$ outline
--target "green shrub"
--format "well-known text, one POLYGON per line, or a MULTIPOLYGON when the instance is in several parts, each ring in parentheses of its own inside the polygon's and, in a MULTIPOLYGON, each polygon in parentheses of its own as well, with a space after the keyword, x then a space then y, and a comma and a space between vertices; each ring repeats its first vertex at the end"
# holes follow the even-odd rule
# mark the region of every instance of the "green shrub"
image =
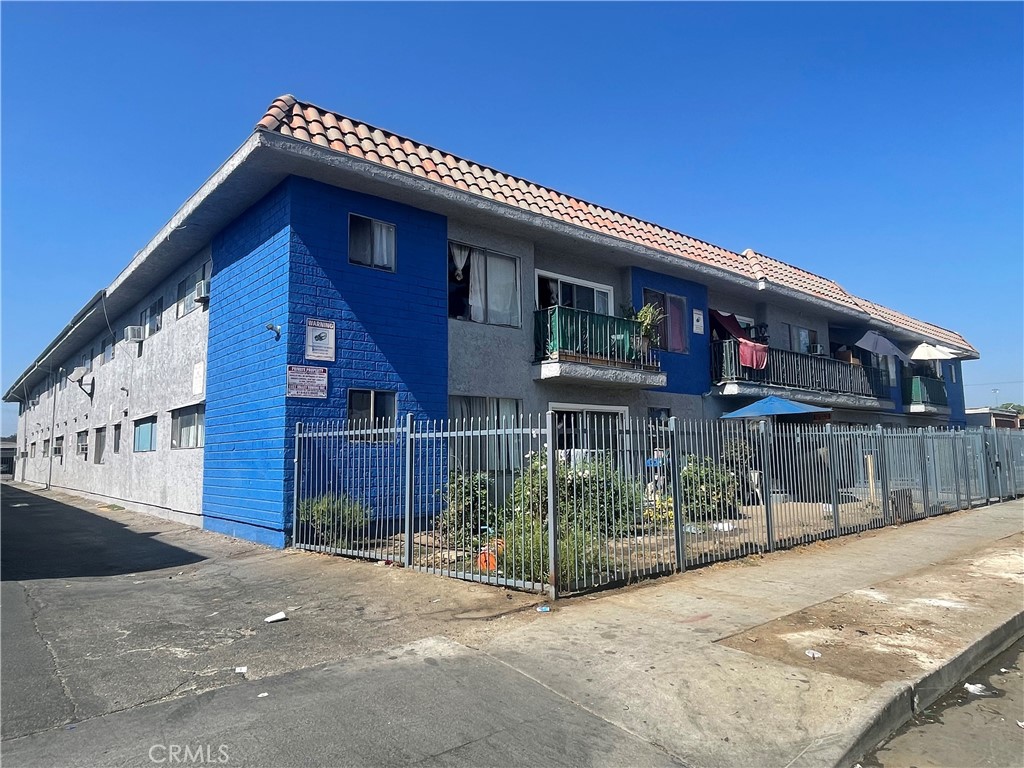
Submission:
POLYGON ((680 472, 680 487, 684 512, 688 520, 695 522, 721 519, 734 509, 737 501, 737 485, 735 476, 726 469, 720 466, 710 457, 699 458, 691 455, 687 457, 686 464, 680 472))
MULTIPOLYGON (((549 583, 549 549, 548 526, 546 519, 528 512, 518 512, 503 521, 502 534, 503 550, 498 559, 498 567, 507 577, 540 583, 549 583)), ((557 532, 557 541, 559 561, 559 585, 565 587, 575 578, 586 578, 602 560, 601 553, 605 539, 595 531, 562 519, 557 532)))
POLYGON ((298 510, 298 523, 304 533, 303 542, 311 545, 344 548, 348 548, 367 536, 370 511, 364 504, 344 493, 338 494, 326 493, 300 502, 298 510))
POLYGON ((445 490, 444 508, 434 521, 434 530, 449 548, 462 548, 479 545, 479 538, 483 528, 493 529, 496 525, 495 512, 491 501, 490 478, 486 472, 468 473, 453 469, 450 473, 445 490))

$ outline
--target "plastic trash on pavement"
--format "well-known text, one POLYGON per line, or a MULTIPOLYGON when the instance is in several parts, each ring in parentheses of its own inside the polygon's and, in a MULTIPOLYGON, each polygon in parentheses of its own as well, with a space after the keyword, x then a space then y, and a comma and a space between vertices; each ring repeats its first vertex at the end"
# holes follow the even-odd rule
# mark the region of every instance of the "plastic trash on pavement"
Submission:
POLYGON ((969 693, 973 695, 982 696, 990 695, 990 691, 982 684, 965 683, 963 687, 969 693))
POLYGON ((822 656, 821 652, 811 649, 805 650, 805 655, 812 659, 812 660, 816 660, 822 656))
POLYGON ((283 611, 274 614, 265 618, 264 621, 266 623, 274 623, 288 620, 286 615, 283 611))
POLYGON ((546 613, 551 611, 551 607, 547 605, 541 605, 536 608, 536 611, 542 613, 546 613))

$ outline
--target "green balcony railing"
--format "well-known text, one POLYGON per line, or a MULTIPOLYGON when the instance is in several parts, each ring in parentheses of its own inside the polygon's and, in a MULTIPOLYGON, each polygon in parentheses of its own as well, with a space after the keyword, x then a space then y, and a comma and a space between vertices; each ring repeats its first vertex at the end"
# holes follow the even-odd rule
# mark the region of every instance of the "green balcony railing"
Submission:
POLYGON ((904 405, 919 405, 948 406, 948 401, 945 383, 942 379, 922 376, 914 376, 903 379, 902 386, 903 401, 904 405))
POLYGON ((556 360, 661 371, 658 353, 641 337, 639 322, 566 307, 557 306, 534 312, 535 344, 535 361, 556 360))

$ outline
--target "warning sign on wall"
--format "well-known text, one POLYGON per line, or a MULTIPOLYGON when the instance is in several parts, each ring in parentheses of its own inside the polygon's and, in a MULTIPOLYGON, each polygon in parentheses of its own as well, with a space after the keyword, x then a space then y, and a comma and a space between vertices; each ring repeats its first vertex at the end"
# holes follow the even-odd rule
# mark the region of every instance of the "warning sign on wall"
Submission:
POLYGON ((335 322, 313 318, 306 318, 306 335, 305 358, 311 360, 335 361, 335 322))
POLYGON ((310 398, 327 399, 328 371, 326 367, 319 367, 287 365, 286 392, 287 397, 310 398))

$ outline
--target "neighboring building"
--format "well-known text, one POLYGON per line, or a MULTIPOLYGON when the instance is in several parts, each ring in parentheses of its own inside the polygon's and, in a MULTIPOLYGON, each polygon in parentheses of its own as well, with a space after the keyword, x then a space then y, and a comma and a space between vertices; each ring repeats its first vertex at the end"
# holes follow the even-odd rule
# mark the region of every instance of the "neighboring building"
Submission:
POLYGON ((1024 429, 1024 415, 1009 409, 989 407, 967 408, 965 412, 968 426, 981 426, 1014 429, 1024 429))
POLYGON ((13 440, 4 440, 0 442, 0 479, 13 479, 17 449, 17 443, 13 440))
POLYGON ((737 253, 562 194, 285 96, 275 100, 252 134, 113 281, 90 301, 3 397, 20 403, 19 442, 25 452, 23 478, 137 506, 219 531, 282 547, 288 534, 295 423, 319 419, 489 416, 547 411, 590 414, 589 423, 611 423, 622 414, 712 419, 770 393, 833 407, 834 421, 913 426, 965 425, 960 364, 978 354, 960 335, 850 295, 834 282, 749 250, 737 253), (907 352, 926 342, 948 359, 909 366, 854 346, 871 329, 907 352), (658 349, 651 349, 627 310, 653 302, 665 308, 658 349))

